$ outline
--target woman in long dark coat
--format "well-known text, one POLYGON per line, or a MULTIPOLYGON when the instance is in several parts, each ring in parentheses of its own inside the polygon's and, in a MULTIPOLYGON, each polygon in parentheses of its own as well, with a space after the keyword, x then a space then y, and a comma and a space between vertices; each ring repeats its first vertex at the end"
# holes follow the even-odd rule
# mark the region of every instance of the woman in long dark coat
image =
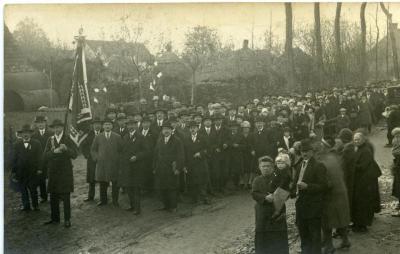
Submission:
POLYGON ((274 201, 274 194, 279 187, 288 192, 290 179, 287 174, 281 174, 285 171, 274 170, 274 164, 272 159, 267 156, 259 158, 259 167, 262 174, 254 179, 252 187, 252 197, 257 202, 255 206, 256 219, 255 238, 255 250, 256 254, 268 253, 279 254, 289 254, 285 205, 275 216, 274 201))
POLYGON ((378 204, 380 199, 379 195, 378 178, 381 174, 379 167, 374 159, 373 152, 370 144, 366 140, 365 135, 360 132, 355 133, 353 140, 356 146, 355 161, 354 190, 352 203, 352 210, 353 232, 363 232, 367 231, 367 226, 371 226, 374 215, 378 208, 378 204))

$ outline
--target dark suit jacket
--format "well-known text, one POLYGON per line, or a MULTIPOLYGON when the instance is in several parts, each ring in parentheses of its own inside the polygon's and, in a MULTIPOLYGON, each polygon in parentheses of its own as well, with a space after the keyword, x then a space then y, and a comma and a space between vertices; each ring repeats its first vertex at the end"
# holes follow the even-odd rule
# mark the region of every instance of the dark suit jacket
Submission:
POLYGON ((161 190, 170 189, 177 189, 179 185, 179 176, 174 174, 174 168, 180 172, 181 172, 183 167, 184 159, 183 145, 180 139, 172 135, 166 145, 164 141, 164 137, 160 135, 157 141, 154 152, 153 166, 155 173, 155 187, 161 190))
POLYGON ((184 164, 188 171, 189 185, 200 184, 207 184, 208 178, 207 152, 207 142, 205 137, 198 133, 194 143, 191 136, 187 137, 183 140, 184 144, 185 158, 185 162, 184 164), (194 158, 195 153, 200 153, 200 158, 194 158))
POLYGON ((44 154, 44 161, 48 168, 48 192, 53 193, 68 193, 73 192, 74 188, 73 179, 72 163, 72 159, 76 158, 78 153, 76 147, 74 143, 70 138, 70 137, 64 134, 61 139, 59 143, 58 142, 54 135, 50 137, 47 142, 44 154), (62 144, 66 144, 68 150, 61 153, 54 153, 52 149, 57 148, 62 144))
MULTIPOLYGON (((46 127, 44 134, 42 135, 41 136, 39 130, 35 131, 35 132, 32 136, 32 138, 37 140, 40 142, 42 150, 42 154, 44 152, 48 138, 55 134, 54 133, 48 129, 46 127)), ((47 177, 47 168, 42 166, 44 165, 43 164, 41 160, 41 168, 43 172, 43 177, 47 177)), ((42 159, 42 156, 41 157, 42 159)))
MULTIPOLYGON (((324 196, 328 186, 327 179, 326 167, 321 163, 317 161, 312 157, 308 162, 307 166, 304 173, 302 181, 308 185, 306 189, 298 191, 298 197, 296 203, 296 217, 299 219, 305 219, 320 218, 322 215, 322 211, 324 200, 324 196)), ((299 163, 296 168, 293 187, 297 189, 297 183, 298 181, 302 163, 299 163)))
POLYGON ((289 149, 293 146, 294 142, 294 140, 291 136, 289 139, 289 146, 288 148, 285 142, 284 137, 285 136, 281 136, 278 142, 278 148, 282 148, 288 151, 289 151, 289 149))
POLYGON ((128 187, 143 187, 145 179, 145 170, 152 170, 149 168, 144 168, 144 162, 149 152, 147 147, 143 136, 139 133, 135 132, 135 133, 131 139, 129 132, 123 139, 122 142, 121 170, 120 175, 120 179, 118 182, 121 186, 128 187), (130 161, 131 156, 136 156, 136 161, 130 161))
POLYGON ((26 149, 22 139, 15 142, 13 147, 12 166, 12 171, 20 184, 25 185, 29 184, 34 186, 37 182, 38 175, 37 171, 41 169, 41 165, 42 150, 40 142, 36 140, 31 138, 28 144, 28 146, 26 149))
MULTIPOLYGON (((86 179, 88 183, 93 183, 95 182, 95 178, 96 162, 92 157, 90 149, 96 135, 94 130, 91 130, 85 140, 81 143, 80 148, 81 151, 87 161, 87 175, 86 179)), ((102 132, 100 131, 99 135, 102 132)))

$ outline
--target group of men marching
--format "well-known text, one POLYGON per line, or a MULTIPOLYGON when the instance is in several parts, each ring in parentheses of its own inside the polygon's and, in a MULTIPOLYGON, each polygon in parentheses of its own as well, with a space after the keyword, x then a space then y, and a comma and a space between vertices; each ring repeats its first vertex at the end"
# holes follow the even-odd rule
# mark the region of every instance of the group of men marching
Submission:
POLYGON ((363 127, 369 129, 374 119, 381 116, 375 112, 376 108, 384 105, 385 90, 361 91, 349 90, 316 93, 303 96, 266 96, 261 100, 256 99, 244 105, 233 106, 229 103, 209 103, 207 107, 183 105, 176 101, 164 104, 154 109, 146 109, 131 111, 110 107, 103 118, 95 117, 92 122, 91 131, 79 147, 75 146, 71 139, 64 132, 64 123, 56 119, 47 127, 46 117, 36 116, 34 129, 29 125, 24 125, 19 132, 19 140, 14 144, 12 165, 13 179, 21 187, 23 210, 30 210, 29 193, 31 197, 33 209, 38 210, 38 197, 37 190, 39 185, 41 202, 47 202, 47 192, 50 193, 51 220, 45 224, 58 224, 60 220, 59 203, 64 202, 65 227, 70 227, 70 194, 73 190, 72 160, 81 152, 87 161, 88 202, 94 201, 96 182, 99 186, 100 199, 98 206, 108 205, 107 191, 111 183, 112 204, 118 207, 121 190, 129 196, 128 210, 137 215, 142 214, 141 201, 143 193, 158 193, 163 205, 160 209, 175 212, 179 202, 187 200, 196 204, 200 202, 209 205, 211 196, 219 196, 241 189, 250 189, 255 176, 259 174, 258 159, 264 156, 275 158, 279 152, 292 150, 294 142, 305 138, 337 135, 341 129, 363 127))

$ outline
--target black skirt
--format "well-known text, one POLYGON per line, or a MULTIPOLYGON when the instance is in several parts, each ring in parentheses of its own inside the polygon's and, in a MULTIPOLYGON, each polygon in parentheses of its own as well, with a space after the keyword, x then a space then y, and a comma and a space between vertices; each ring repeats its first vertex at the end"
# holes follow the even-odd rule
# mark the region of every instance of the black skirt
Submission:
POLYGON ((257 232, 256 230, 255 237, 255 253, 258 254, 288 254, 289 252, 288 239, 287 231, 271 231, 257 232))

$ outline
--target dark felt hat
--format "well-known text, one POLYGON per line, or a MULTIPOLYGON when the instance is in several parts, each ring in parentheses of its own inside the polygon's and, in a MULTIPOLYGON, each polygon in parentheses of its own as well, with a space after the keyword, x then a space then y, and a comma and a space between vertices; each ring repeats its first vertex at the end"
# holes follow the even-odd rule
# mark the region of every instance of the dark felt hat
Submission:
POLYGON ((40 116, 36 116, 34 122, 37 123, 46 122, 47 120, 48 119, 44 116, 38 115, 40 116))
POLYGON ((94 117, 91 122, 92 124, 97 123, 103 124, 102 123, 104 122, 99 118, 101 117, 94 117))
POLYGON ((220 114, 214 114, 213 116, 213 120, 220 120, 225 118, 220 114))
POLYGON ((145 122, 151 122, 151 120, 148 116, 144 116, 142 119, 142 123, 145 122))
POLYGON ((127 125, 132 124, 137 124, 137 121, 134 119, 129 119, 126 123, 127 125))
POLYGON ((24 124, 20 130, 18 130, 18 133, 24 133, 28 132, 29 133, 33 133, 34 131, 29 124, 24 124))
POLYGON ((60 119, 57 119, 53 120, 53 121, 51 125, 48 125, 52 128, 56 127, 57 126, 64 126, 64 124, 60 119))
POLYGON ((301 151, 306 152, 314 149, 313 148, 311 141, 308 139, 303 139, 302 141, 301 139, 301 144, 300 149, 301 151))
POLYGON ((190 121, 188 124, 189 127, 195 127, 193 126, 199 127, 199 124, 195 121, 190 121))
POLYGON ((164 108, 158 108, 154 110, 154 112, 155 114, 159 112, 161 112, 165 114, 167 114, 167 110, 164 108))
POLYGON ((164 121, 162 125, 162 128, 168 128, 172 129, 172 126, 170 121, 164 121))
POLYGON ((105 123, 109 123, 114 124, 114 122, 109 118, 104 118, 103 121, 103 125, 105 123))

